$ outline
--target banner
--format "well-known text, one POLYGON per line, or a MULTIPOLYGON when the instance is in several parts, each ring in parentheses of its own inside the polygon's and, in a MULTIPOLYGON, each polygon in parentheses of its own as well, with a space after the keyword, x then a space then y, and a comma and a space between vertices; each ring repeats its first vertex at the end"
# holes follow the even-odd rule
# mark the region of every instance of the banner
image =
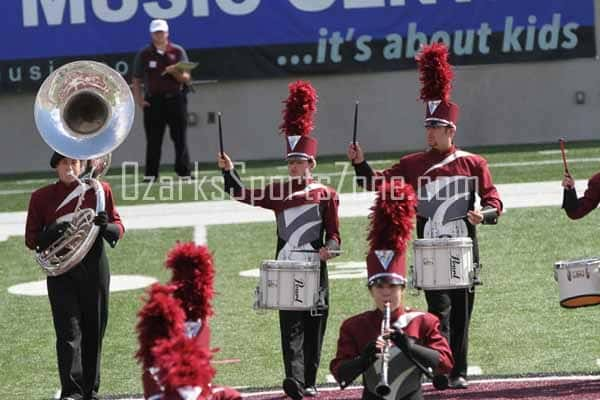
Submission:
POLYGON ((595 56, 594 0, 262 0, 3 0, 0 6, 0 35, 5 38, 0 56, 0 88, 7 90, 34 89, 57 66, 76 59, 92 59, 106 62, 128 78, 135 52, 150 42, 148 23, 155 18, 163 18, 169 21, 171 40, 187 49, 191 60, 201 64, 194 72, 194 79, 229 79, 274 77, 295 74, 367 72, 396 70, 414 67, 414 56, 422 44, 434 41, 445 42, 451 50, 454 65, 533 61, 595 56))

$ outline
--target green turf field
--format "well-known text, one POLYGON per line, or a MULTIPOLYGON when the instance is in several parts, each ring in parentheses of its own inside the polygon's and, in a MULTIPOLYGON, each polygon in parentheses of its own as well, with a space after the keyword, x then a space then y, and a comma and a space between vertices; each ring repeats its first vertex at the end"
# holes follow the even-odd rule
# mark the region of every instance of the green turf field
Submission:
MULTIPOLYGON (((597 234, 600 212, 579 221, 569 221, 559 208, 510 209, 501 219, 499 226, 485 226, 479 229, 484 286, 478 287, 471 333, 470 364, 480 366, 486 375, 498 375, 552 372, 598 372, 600 306, 571 310, 560 309, 558 301, 558 289, 553 278, 553 263, 558 259, 588 256, 600 254, 600 238, 597 234)), ((239 277, 238 272, 258 267, 260 260, 272 258, 274 251, 274 225, 270 223, 212 226, 208 228, 208 244, 216 256, 217 278, 216 316, 212 320, 213 346, 221 349, 214 359, 241 359, 240 364, 218 364, 217 382, 234 386, 268 387, 279 386, 283 374, 276 312, 254 312, 251 307, 257 279, 239 277)), ((0 320, 0 398, 48 399, 59 386, 54 355, 54 335, 47 297, 17 297, 6 292, 10 285, 44 278, 18 236, 0 243, 0 320)), ((109 326, 104 344, 101 393, 113 395, 141 393, 140 372, 132 357, 137 345, 134 328, 142 290, 111 294, 109 326)), ((190 228, 129 231, 117 248, 109 251, 112 274, 147 274, 166 281, 168 275, 162 266, 166 251, 178 240, 189 240, 193 236, 190 228)), ((320 374, 322 384, 334 351, 338 328, 342 319, 371 306, 364 280, 331 280, 331 309, 320 374)), ((366 218, 352 218, 341 220, 344 255, 335 261, 360 261, 364 259, 366 218)), ((406 303, 420 308, 424 307, 424 295, 414 296, 408 293, 406 303)))
MULTIPOLYGON (((182 183, 174 178, 171 166, 163 166, 161 178, 165 180, 160 184, 141 184, 143 168, 136 173, 133 167, 122 168, 117 166, 111 170, 107 179, 111 183, 118 205, 144 204, 166 202, 221 200, 226 198, 222 192, 222 177, 215 164, 198 165, 198 179, 193 183, 182 183)), ((467 149, 481 154, 487 158, 495 183, 508 183, 558 180, 562 179, 563 169, 557 142, 548 144, 499 146, 467 149)), ((0 177, 0 212, 26 210, 31 192, 42 185, 52 182, 56 178, 52 171, 46 173, 28 174, 0 177)), ((347 192, 355 190, 354 173, 344 155, 336 157, 319 157, 319 162, 314 174, 320 181, 334 187, 340 192, 347 192)), ((567 144, 571 172, 576 179, 586 179, 600 169, 600 142, 575 142, 567 144)), ((247 162, 245 170, 239 170, 247 186, 261 187, 268 182, 265 177, 288 174, 283 161, 247 162)), ((394 163, 404 153, 369 154, 367 149, 367 158, 375 169, 383 169, 394 163)), ((243 161, 243 155, 230 154, 237 161, 243 161)))

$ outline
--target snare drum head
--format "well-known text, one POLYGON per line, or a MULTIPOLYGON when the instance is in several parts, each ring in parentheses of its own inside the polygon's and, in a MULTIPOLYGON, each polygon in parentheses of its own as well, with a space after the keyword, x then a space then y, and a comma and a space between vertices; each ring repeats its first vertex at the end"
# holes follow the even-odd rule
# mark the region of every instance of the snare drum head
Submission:
POLYGON ((453 238, 431 238, 417 239, 413 241, 413 246, 416 247, 464 247, 462 246, 472 247, 472 239, 469 237, 455 237, 453 238))
POLYGON ((261 264, 261 269, 276 269, 281 268, 310 269, 321 268, 319 263, 303 261, 287 260, 264 260, 261 264))

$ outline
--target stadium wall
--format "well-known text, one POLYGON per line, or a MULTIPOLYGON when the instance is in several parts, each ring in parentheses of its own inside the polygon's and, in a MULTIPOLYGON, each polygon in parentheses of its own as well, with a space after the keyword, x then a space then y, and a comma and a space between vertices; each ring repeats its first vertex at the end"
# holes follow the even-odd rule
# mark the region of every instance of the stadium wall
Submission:
MULTIPOLYGON (((225 149, 235 160, 277 159, 283 156, 284 143, 278 136, 278 126, 281 120, 282 100, 287 96, 287 84, 294 79, 310 79, 318 90, 320 99, 314 135, 320 140, 320 155, 343 154, 351 138, 354 101, 360 99, 359 140, 367 152, 382 152, 417 149, 424 147, 424 131, 421 125, 425 106, 417 100, 419 87, 416 70, 407 71, 302 77, 297 76, 286 79, 252 80, 200 84, 189 97, 189 111, 197 114, 198 123, 188 130, 190 154, 193 160, 205 162, 214 160, 218 151, 217 125, 208 123, 208 112, 222 112, 225 149)), ((600 139, 600 132, 597 127, 600 108, 600 66, 598 58, 558 61, 456 67, 453 100, 462 106, 456 142, 462 146, 551 142, 562 136, 572 141, 579 140, 600 139), (575 97, 578 90, 585 94, 585 104, 576 104, 575 97)), ((4 139, 0 149, 0 174, 47 170, 51 151, 37 132, 33 120, 34 93, 12 94, 0 94, 0 113, 4 139)), ((113 154, 113 167, 124 161, 136 161, 143 165, 145 154, 145 138, 140 113, 136 115, 134 129, 125 142, 113 154)), ((173 164, 173 146, 166 134, 163 146, 163 164, 173 164)), ((595 0, 595 17, 598 22, 600 0, 595 0)), ((600 35, 596 32, 597 49, 600 35)))

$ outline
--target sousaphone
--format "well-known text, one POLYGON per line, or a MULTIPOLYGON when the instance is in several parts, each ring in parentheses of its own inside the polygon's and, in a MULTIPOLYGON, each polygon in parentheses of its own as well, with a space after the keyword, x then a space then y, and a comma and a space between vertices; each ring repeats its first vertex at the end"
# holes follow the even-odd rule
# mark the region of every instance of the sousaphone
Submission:
POLYGON ((134 119, 135 105, 130 88, 120 74, 104 64, 92 61, 77 61, 65 65, 54 71, 42 84, 37 94, 34 109, 35 121, 37 128, 43 139, 53 150, 69 158, 88 161, 85 172, 76 179, 82 188, 70 225, 65 234, 36 256, 36 261, 49 276, 61 275, 76 266, 90 250, 99 233, 99 227, 93 224, 93 220, 96 215, 105 209, 103 188, 97 178, 106 172, 110 165, 111 152, 121 144, 130 132, 134 119), (96 210, 80 208, 85 194, 89 186, 96 192, 96 210))

